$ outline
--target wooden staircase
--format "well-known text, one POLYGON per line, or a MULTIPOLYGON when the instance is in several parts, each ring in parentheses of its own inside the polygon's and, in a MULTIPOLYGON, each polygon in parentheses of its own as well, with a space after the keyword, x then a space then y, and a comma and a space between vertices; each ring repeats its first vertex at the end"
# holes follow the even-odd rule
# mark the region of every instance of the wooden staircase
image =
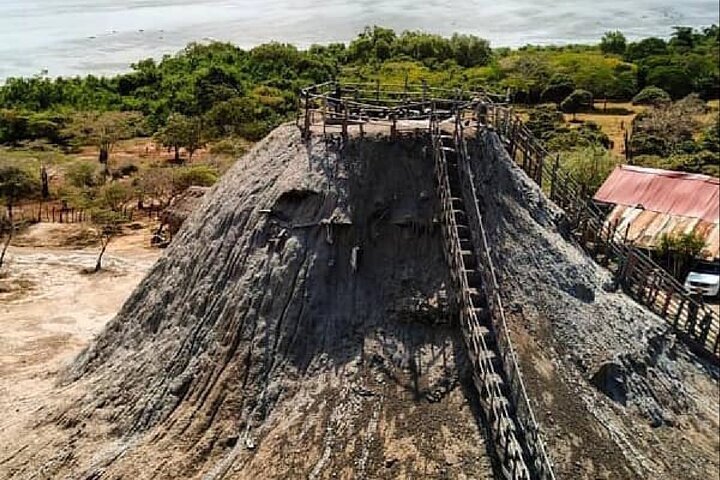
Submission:
POLYGON ((444 248, 452 279, 460 323, 473 370, 473 379, 489 429, 492 433, 492 445, 503 477, 509 480, 554 479, 554 475, 530 408, 509 338, 496 332, 493 317, 501 307, 499 297, 489 294, 497 287, 487 250, 487 246, 479 215, 479 208, 472 181, 460 123, 458 120, 453 134, 442 133, 437 124, 431 126, 438 195, 441 203, 444 248), (519 416, 516 403, 520 400, 531 421, 519 416))

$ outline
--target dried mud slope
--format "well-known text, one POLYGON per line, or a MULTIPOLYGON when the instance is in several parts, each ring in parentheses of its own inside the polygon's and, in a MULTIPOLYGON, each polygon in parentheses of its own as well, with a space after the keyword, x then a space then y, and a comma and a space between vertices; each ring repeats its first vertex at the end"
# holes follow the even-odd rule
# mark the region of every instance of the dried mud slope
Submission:
POLYGON ((442 256, 431 160, 425 149, 427 138, 392 142, 380 139, 353 140, 341 150, 317 138, 305 145, 294 126, 278 128, 239 162, 206 197, 170 247, 107 328, 73 364, 53 398, 39 410, 33 425, 0 424, 0 478, 176 479, 493 478, 482 429, 478 426, 465 354, 457 329, 447 323, 447 272, 442 256))
POLYGON ((579 479, 707 479, 720 477, 718 419, 720 413, 717 369, 699 360, 670 334, 664 322, 619 292, 607 292, 610 276, 561 233, 562 214, 508 157, 496 135, 487 131, 471 145, 475 180, 510 320, 525 377, 554 460, 558 478, 579 479))

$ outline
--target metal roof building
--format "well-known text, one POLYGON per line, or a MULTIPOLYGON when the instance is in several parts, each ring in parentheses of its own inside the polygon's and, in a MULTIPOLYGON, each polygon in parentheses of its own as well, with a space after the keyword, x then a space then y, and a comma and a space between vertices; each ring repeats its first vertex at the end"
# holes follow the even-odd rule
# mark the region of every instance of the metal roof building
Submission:
POLYGON ((605 222, 612 224, 618 222, 617 232, 624 236, 627 231, 627 241, 646 248, 656 248, 664 234, 694 233, 704 238, 706 244, 703 254, 706 259, 714 259, 720 257, 720 180, 710 176, 632 166, 623 165, 616 167, 595 195, 594 201, 615 205, 605 222))

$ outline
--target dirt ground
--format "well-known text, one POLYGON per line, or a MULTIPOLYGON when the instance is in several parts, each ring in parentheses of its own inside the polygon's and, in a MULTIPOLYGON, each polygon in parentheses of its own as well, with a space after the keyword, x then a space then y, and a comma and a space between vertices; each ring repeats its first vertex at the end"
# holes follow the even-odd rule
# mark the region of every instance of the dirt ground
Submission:
POLYGON ((149 248, 149 230, 145 228, 118 238, 109 247, 104 260, 105 271, 92 275, 80 273, 82 269, 94 266, 97 254, 96 247, 66 248, 72 239, 82 234, 82 227, 75 225, 38 224, 17 239, 18 246, 9 248, 7 267, 0 278, 0 412, 0 436, 5 436, 12 425, 32 419, 38 407, 52 390, 57 374, 103 327, 115 314, 160 254, 159 250, 149 248))
MULTIPOLYGON (((608 102, 606 111, 604 102, 597 102, 595 105, 596 111, 592 113, 581 113, 577 114, 577 120, 584 122, 592 121, 598 125, 606 135, 608 135, 612 143, 611 151, 617 156, 621 157, 625 156, 624 139, 625 132, 630 132, 633 120, 637 114, 647 107, 633 105, 629 102, 625 103, 617 102, 608 102)), ((565 115, 566 121, 570 121, 573 115, 565 115)))

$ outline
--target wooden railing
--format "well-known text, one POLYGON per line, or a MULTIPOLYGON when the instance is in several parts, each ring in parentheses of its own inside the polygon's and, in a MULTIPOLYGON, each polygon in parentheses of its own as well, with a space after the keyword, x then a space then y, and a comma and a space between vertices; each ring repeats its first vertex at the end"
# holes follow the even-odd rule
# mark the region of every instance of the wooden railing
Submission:
POLYGON ((553 201, 565 211, 569 226, 584 249, 591 255, 608 266, 615 275, 617 284, 630 296, 666 320, 686 343, 697 353, 708 357, 716 363, 720 360, 720 314, 702 302, 702 297, 695 297, 689 294, 682 284, 644 252, 627 243, 624 237, 626 232, 617 232, 617 226, 605 221, 605 216, 592 199, 592 193, 578 183, 570 174, 559 167, 558 158, 551 155, 509 106, 490 104, 478 105, 477 119, 480 125, 492 126, 500 136, 510 156, 548 195, 553 201))
POLYGON ((491 248, 487 238, 474 181, 471 160, 467 150, 466 136, 463 122, 465 111, 459 110, 456 117, 455 134, 459 151, 460 177, 463 184, 462 190, 466 201, 468 218, 473 239, 473 243, 480 266, 490 317, 502 357, 502 364, 511 396, 511 403, 515 409, 515 417, 521 428, 532 464, 532 468, 540 479, 554 479, 552 465, 531 406, 518 362, 516 351, 512 343, 501 296, 495 268, 491 254, 491 248))
POLYGON ((452 142, 455 147, 448 147, 443 142, 445 136, 436 122, 431 121, 431 131, 438 197, 440 201, 444 249, 454 289, 460 324, 473 368, 475 386, 493 437, 492 444, 504 478, 509 480, 554 479, 552 467, 539 432, 516 359, 516 354, 509 335, 492 262, 490 257, 470 171, 469 160, 460 122, 456 122, 452 142), (467 264, 459 236, 456 215, 459 211, 450 183, 447 155, 451 150, 454 154, 461 183, 464 216, 468 218, 477 268, 482 278, 482 284, 473 289, 468 279, 468 273, 474 268, 467 264))
POLYGON ((364 135, 369 128, 383 128, 390 131, 390 135, 413 133, 427 133, 431 114, 438 118, 450 118, 459 108, 479 102, 493 102, 496 96, 487 92, 437 88, 424 85, 420 86, 371 83, 342 83, 328 82, 301 90, 297 123, 306 137, 316 129, 323 134, 339 133, 346 139, 351 128, 357 129, 359 135, 364 135))
POLYGON ((513 480, 533 478, 554 479, 552 464, 547 452, 527 394, 508 327, 492 258, 473 181, 471 163, 466 144, 467 130, 474 128, 477 133, 490 127, 495 129, 512 159, 566 212, 564 221, 588 253, 605 262, 614 270, 616 281, 628 294, 667 320, 691 347, 717 361, 720 319, 716 313, 689 295, 681 284, 643 252, 624 242, 616 227, 605 222, 605 216, 592 201, 590 194, 567 172, 561 169, 557 158, 550 155, 511 108, 485 92, 472 92, 414 87, 371 84, 338 84, 330 82, 303 90, 297 123, 306 139, 313 133, 340 134, 346 140, 353 128, 361 135, 370 127, 385 127, 392 136, 408 132, 429 135, 432 143, 441 210, 445 251, 455 289, 461 325, 474 369, 474 379, 493 432, 496 450, 505 478, 513 480), (449 121, 454 143, 452 150, 457 157, 461 188, 487 306, 487 314, 496 343, 495 347, 488 344, 468 280, 466 267, 452 204, 453 199, 448 177, 446 151, 442 140, 449 121), (499 371, 488 352, 498 351, 499 371), (498 386, 498 376, 503 378, 504 387, 498 386))

